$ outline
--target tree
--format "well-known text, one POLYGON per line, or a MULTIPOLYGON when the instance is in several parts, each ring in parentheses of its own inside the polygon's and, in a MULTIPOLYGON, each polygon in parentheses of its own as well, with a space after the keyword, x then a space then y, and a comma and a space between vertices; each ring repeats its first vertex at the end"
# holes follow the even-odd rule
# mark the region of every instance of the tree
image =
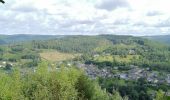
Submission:
POLYGON ((156 99, 154 100, 165 100, 165 95, 163 91, 161 90, 159 90, 156 94, 156 99))
POLYGON ((116 91, 113 95, 112 98, 114 100, 122 100, 124 99, 120 96, 119 92, 116 91))
POLYGON ((5 2, 6 1, 0 0, 0 2, 4 4, 5 2))
POLYGON ((5 70, 10 70, 12 67, 12 65, 7 63, 5 67, 5 70))

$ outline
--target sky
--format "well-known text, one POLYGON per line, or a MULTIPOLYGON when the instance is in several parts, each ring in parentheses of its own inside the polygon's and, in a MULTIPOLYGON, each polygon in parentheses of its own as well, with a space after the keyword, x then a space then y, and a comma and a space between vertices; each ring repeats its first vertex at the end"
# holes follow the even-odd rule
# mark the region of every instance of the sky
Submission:
POLYGON ((170 0, 3 0, 7 3, 3 4, 0 4, 0 34, 27 34, 60 35, 90 35, 105 34, 128 35, 142 36, 145 35, 166 35, 170 34, 170 0))

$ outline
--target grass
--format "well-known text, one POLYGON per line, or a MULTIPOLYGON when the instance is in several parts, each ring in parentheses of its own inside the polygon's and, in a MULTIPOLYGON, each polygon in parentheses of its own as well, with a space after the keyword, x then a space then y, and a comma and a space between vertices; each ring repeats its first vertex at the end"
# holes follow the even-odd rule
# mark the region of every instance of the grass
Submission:
POLYGON ((105 61, 109 61, 112 62, 113 61, 113 57, 111 55, 107 56, 100 55, 102 56, 95 57, 94 60, 97 61, 101 62, 105 61))
POLYGON ((67 53, 63 53, 56 51, 45 51, 41 53, 40 54, 41 58, 45 59, 46 60, 54 62, 58 61, 62 61, 72 59, 76 56, 73 54, 67 53))
POLYGON ((139 55, 127 55, 126 57, 122 57, 118 55, 114 55, 113 57, 114 57, 116 61, 129 63, 129 61, 130 63, 132 59, 139 59, 139 55))
POLYGON ((131 62, 131 60, 135 58, 135 59, 139 59, 139 55, 127 55, 126 57, 122 57, 118 55, 112 55, 114 56, 110 55, 103 55, 105 56, 101 55, 103 56, 99 56, 93 59, 96 61, 103 62, 104 61, 108 61, 112 62, 113 60, 114 59, 119 62, 128 62, 126 63, 131 62))
POLYGON ((19 56, 21 55, 17 54, 5 53, 2 57, 6 59, 12 58, 19 59, 21 57, 19 56))

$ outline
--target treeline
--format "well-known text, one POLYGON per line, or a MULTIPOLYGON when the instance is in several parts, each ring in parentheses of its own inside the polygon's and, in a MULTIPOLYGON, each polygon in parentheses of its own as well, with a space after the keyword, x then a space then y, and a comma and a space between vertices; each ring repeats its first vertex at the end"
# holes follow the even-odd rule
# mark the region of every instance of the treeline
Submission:
MULTIPOLYGON (((110 94, 106 92, 107 91, 101 89, 101 88, 96 81, 90 79, 83 74, 83 72, 71 67, 71 68, 66 67, 63 65, 58 69, 54 68, 50 68, 50 71, 49 68, 49 64, 42 62, 38 67, 37 69, 31 72, 32 71, 27 71, 23 73, 23 71, 18 69, 14 69, 7 73, 0 73, 0 99, 3 100, 121 100, 123 99, 116 90, 113 94, 110 94)), ((124 100, 125 100, 129 99, 125 95, 124 99, 125 98, 124 100)))
POLYGON ((2 45, 14 43, 27 42, 29 42, 33 40, 44 40, 58 38, 63 37, 64 36, 59 36, 55 35, 57 36, 49 35, 30 35, 22 34, 19 34, 15 35, 0 35, 1 39, 0 37, 0 44, 2 45))
POLYGON ((69 36, 71 37, 67 37, 56 39, 45 41, 33 41, 32 44, 33 48, 42 49, 55 49, 62 52, 80 53, 84 53, 93 52, 94 50, 94 49, 98 48, 102 48, 108 45, 112 45, 113 44, 109 41, 103 38, 95 36, 69 36))
POLYGON ((127 35, 128 36, 122 35, 100 35, 99 37, 105 38, 106 39, 110 41, 114 44, 118 44, 122 43, 128 45, 134 43, 141 44, 139 45, 144 45, 144 43, 145 39, 138 37, 129 36, 127 35))
POLYGON ((143 45, 145 41, 140 38, 129 36, 125 36, 107 35, 101 35, 99 36, 71 36, 55 39, 44 41, 33 41, 32 44, 33 48, 42 49, 55 49, 62 52, 68 52, 89 53, 89 52, 91 53, 96 51, 96 49, 100 49, 97 51, 100 51, 107 48, 108 47, 112 47, 113 45, 123 43, 128 45, 133 43, 137 43, 143 45))

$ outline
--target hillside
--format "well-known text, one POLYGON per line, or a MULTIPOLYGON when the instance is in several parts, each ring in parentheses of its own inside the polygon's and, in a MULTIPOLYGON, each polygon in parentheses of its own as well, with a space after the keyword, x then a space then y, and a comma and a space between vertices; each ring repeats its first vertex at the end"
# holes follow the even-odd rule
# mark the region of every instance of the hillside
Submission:
MULTIPOLYGON (((11 49, 14 50, 24 48, 30 49, 31 51, 34 50, 34 52, 38 50, 38 52, 42 55, 41 50, 55 50, 62 53, 71 54, 80 54, 83 56, 78 60, 83 59, 84 62, 89 63, 100 64, 97 66, 103 66, 108 63, 107 62, 114 65, 115 66, 133 65, 137 65, 141 67, 148 67, 155 70, 163 70, 167 71, 170 70, 169 66, 170 62, 169 60, 170 58, 170 47, 167 46, 161 43, 145 39, 138 37, 127 36, 107 35, 101 35, 97 36, 66 36, 66 37, 47 40, 40 40, 24 43, 19 46, 11 46, 11 49), (94 58, 95 54, 96 55, 100 56, 98 58, 94 58), (105 54, 111 56, 105 57, 105 54)), ((24 49, 23 49, 23 53, 25 52, 24 49)), ((52 61, 56 61, 58 60, 54 60, 52 61)), ((56 55, 55 52, 54 55, 56 55)))
POLYGON ((160 35, 158 36, 146 36, 145 38, 151 39, 152 40, 161 42, 169 45, 170 43, 170 35, 160 35))
MULTIPOLYGON (((98 36, 66 36, 62 38, 58 38, 49 36, 50 39, 45 38, 45 36, 39 36, 39 39, 42 38, 46 40, 35 40, 31 41, 31 39, 35 39, 37 37, 35 36, 28 36, 26 40, 24 41, 29 41, 31 42, 18 43, 1 46, 1 59, 4 60, 19 61, 23 58, 32 58, 30 59, 35 58, 37 59, 41 57, 46 58, 50 58, 50 55, 52 55, 53 59, 52 61, 58 61, 57 59, 57 55, 61 53, 62 57, 66 54, 68 58, 73 57, 70 55, 80 55, 85 56, 82 61, 86 62, 90 62, 95 64, 102 63, 102 67, 107 61, 115 66, 128 65, 137 65, 141 67, 147 67, 151 68, 155 70, 166 70, 166 71, 170 70, 169 66, 170 62, 170 47, 167 46, 161 43, 145 39, 138 37, 128 36, 106 35, 100 35, 98 36), (98 57, 94 58, 95 55, 98 55, 98 57), (50 52, 50 50, 54 51, 55 52, 50 52), (49 57, 45 57, 45 55, 49 56, 49 57), (45 50, 47 52, 42 52, 45 50), (29 38, 29 37, 33 37, 34 38, 29 38)), ((19 41, 19 39, 23 36, 15 38, 15 39, 19 41)))
POLYGON ((18 42, 26 42, 34 40, 43 40, 52 39, 62 37, 64 36, 60 36, 46 35, 29 35, 19 34, 17 35, 0 35, 0 44, 6 44, 18 42))

